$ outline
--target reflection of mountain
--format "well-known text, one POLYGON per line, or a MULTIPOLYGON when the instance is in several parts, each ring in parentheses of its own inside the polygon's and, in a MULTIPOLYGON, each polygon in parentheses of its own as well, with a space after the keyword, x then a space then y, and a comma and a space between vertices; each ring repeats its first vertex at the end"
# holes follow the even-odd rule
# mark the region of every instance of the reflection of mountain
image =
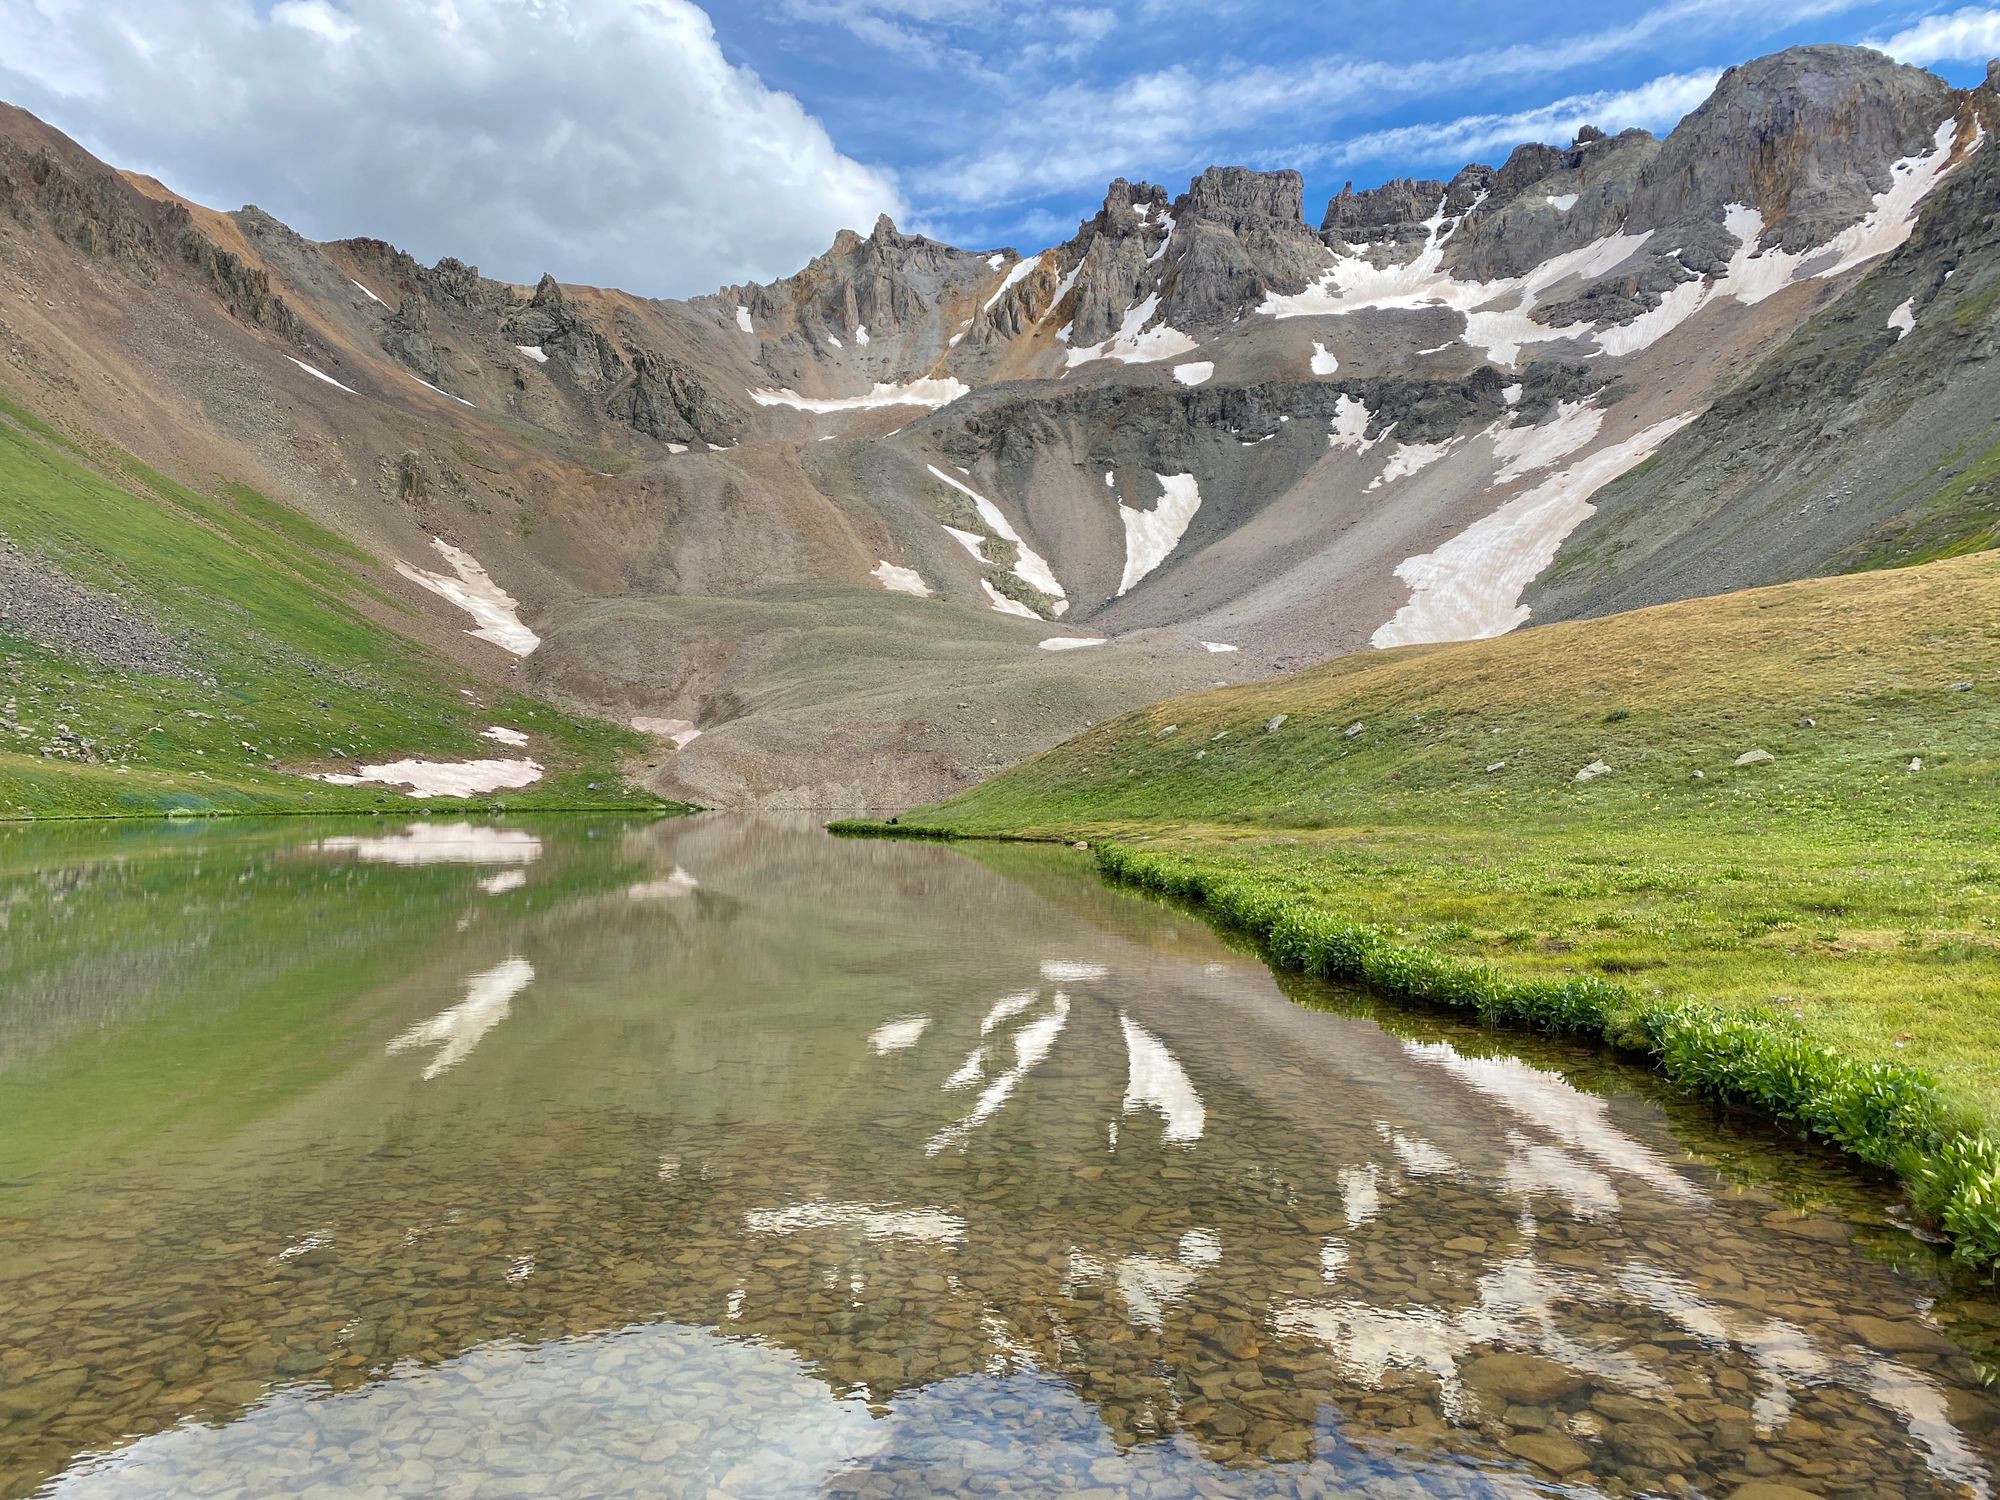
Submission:
MULTIPOLYGON (((546 830, 531 885, 502 899, 411 905, 407 973, 296 1020, 341 1065, 296 1103, 128 1155, 33 1222, 0 1227, 0 1304, 25 1309, 8 1333, 35 1369, 72 1369, 77 1348, 117 1383, 0 1404, 0 1493, 144 1432, 123 1495, 208 1465, 276 1463, 309 1423, 320 1434, 372 1435, 365 1451, 463 1478, 697 1474, 691 1454, 736 1455, 741 1423, 828 1492, 865 1491, 862 1471, 923 1489, 1005 1470, 1028 1489, 1064 1483, 1257 1489, 1267 1469, 1313 1459, 1330 1482, 1393 1486, 1428 1463, 1656 1490, 1673 1473, 1718 1495, 1770 1470, 1806 1490, 1839 1433, 1842 1456, 1895 1494, 1979 1493, 1999 1411, 1915 1300, 1937 1291, 1842 1244, 1832 1221, 1805 1221, 1822 1239, 1779 1234, 1757 1189, 1724 1193, 1683 1152, 1656 1113, 1578 1093, 1556 1074, 1284 1003, 1263 971, 1204 938, 1183 914, 1129 902, 1128 937, 945 848, 836 844, 804 828, 705 819, 631 827, 608 838, 546 830), (514 1439, 524 1411, 571 1412, 589 1451, 564 1441, 538 1455, 514 1439), (419 1032, 440 1050, 424 1070, 384 1051, 419 1032), (685 899, 628 899, 631 886, 688 875, 685 899), (491 1432, 439 1465, 438 1433, 491 1432), (174 1429, 190 1417, 227 1424, 213 1434, 174 1429), (561 875, 562 897, 518 910, 561 875)), ((356 1489, 391 1472, 363 1463, 360 1436, 335 1442, 356 1489)), ((375 867, 419 883, 435 868, 375 867)), ((393 902, 354 915, 395 924, 393 902)))

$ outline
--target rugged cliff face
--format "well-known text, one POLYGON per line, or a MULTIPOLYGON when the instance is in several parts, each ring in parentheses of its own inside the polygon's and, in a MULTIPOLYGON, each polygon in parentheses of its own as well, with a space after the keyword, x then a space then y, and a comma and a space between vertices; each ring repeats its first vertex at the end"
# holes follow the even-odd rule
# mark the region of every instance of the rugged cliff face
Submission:
POLYGON ((512 287, 451 258, 428 268, 378 240, 312 244, 254 209, 222 215, 110 170, 24 114, 0 117, 0 387, 68 430, 98 434, 199 485, 239 479, 277 495, 376 559, 379 585, 432 639, 578 706, 674 728, 654 768, 660 787, 704 800, 894 802, 935 795, 1143 697, 1379 646, 1493 633, 1529 622, 1991 543, 1995 247, 1994 87, 1966 92, 1862 49, 1809 47, 1743 65, 1667 138, 1591 131, 1437 179, 1342 192, 1310 226, 1297 174, 1215 166, 1182 191, 1118 180, 1071 239, 1039 251, 954 249, 878 221, 784 280, 671 303, 557 281, 512 287), (437 538, 461 550, 520 602, 542 645, 519 661, 459 633, 466 620, 404 576, 437 538))

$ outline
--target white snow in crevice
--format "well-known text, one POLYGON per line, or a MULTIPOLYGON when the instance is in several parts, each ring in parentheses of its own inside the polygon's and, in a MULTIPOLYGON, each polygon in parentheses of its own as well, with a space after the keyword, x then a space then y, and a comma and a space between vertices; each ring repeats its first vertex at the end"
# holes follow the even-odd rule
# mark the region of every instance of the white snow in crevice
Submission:
POLYGON ((1886 325, 1890 329, 1897 332, 1899 340, 1914 331, 1915 325, 1914 297, 1907 299, 1889 314, 1886 325))
POLYGON ((383 299, 357 280, 350 278, 351 284, 377 305, 387 306, 383 299))
POLYGON ((1170 246, 1176 225, 1175 217, 1161 209, 1159 222, 1164 233, 1159 243, 1148 256, 1148 264, 1156 264, 1164 258, 1170 246))
POLYGON ((349 394, 357 395, 361 394, 347 386, 330 375, 300 360, 288 355, 287 359, 301 370, 318 380, 349 394))
POLYGON ((983 550, 984 536, 948 525, 943 525, 942 529, 969 552, 975 560, 983 564, 987 561, 983 550))
POLYGON ((1372 418, 1372 412, 1365 402, 1343 392, 1336 400, 1334 417, 1330 421, 1329 447, 1365 452, 1387 437, 1387 431, 1371 440, 1365 435, 1372 418))
POLYGON ((1579 200, 1579 195, 1575 193, 1551 195, 1546 199, 1547 205, 1559 213, 1568 213, 1579 200))
POLYGON ((1500 466, 1494 477, 1495 484, 1506 484, 1522 476, 1547 467, 1587 445, 1596 438, 1605 413, 1589 401, 1559 403, 1555 412, 1540 425, 1508 428, 1499 433, 1494 442, 1494 455, 1500 466))
POLYGON ((499 725, 493 725, 481 731, 481 737, 514 747, 521 747, 529 744, 529 736, 522 731, 499 725))
POLYGON ((906 1050, 917 1042, 930 1024, 929 1016, 913 1016, 890 1021, 878 1027, 869 1037, 869 1044, 877 1054, 885 1056, 906 1050))
POLYGON ((411 378, 415 380, 418 384, 435 393, 445 397, 469 408, 474 408, 474 403, 443 390, 413 374, 411 378))
POLYGON ((422 1078, 430 1081, 466 1059, 486 1034, 510 1015, 511 1003, 532 981, 536 973, 529 960, 514 955, 490 969, 470 977, 463 1001, 400 1033, 388 1043, 384 1054, 392 1056, 415 1049, 433 1047, 439 1050, 422 1072, 422 1078))
POLYGON ((867 325, 857 325, 854 332, 855 342, 862 347, 867 347, 871 341, 867 325))
POLYGON ((899 1208, 877 1204, 812 1201, 774 1210, 753 1210, 744 1215, 745 1226, 754 1233, 781 1236, 826 1229, 856 1232, 872 1240, 900 1240, 915 1244, 957 1244, 963 1240, 966 1226, 963 1217, 938 1208, 899 1208))
POLYGON ((1198 361, 1174 366, 1172 373, 1176 382, 1189 386, 1200 386, 1213 376, 1215 367, 1212 361, 1198 361))
POLYGON ((1510 408, 1518 406, 1524 395, 1524 386, 1518 382, 1504 387, 1501 394, 1504 404, 1510 408))
POLYGON ((747 306, 738 304, 734 311, 736 325, 741 332, 754 334, 754 327, 750 311, 747 306))
POLYGON ((542 346, 534 346, 514 345, 518 352, 537 364, 545 364, 549 358, 542 346))
POLYGON ((1384 468, 1366 487, 1370 492, 1416 473, 1440 461, 1464 441, 1461 437, 1453 437, 1436 444, 1400 444, 1392 451, 1384 468))
POLYGON ((1128 1080, 1122 1102, 1122 1113, 1129 1115, 1145 1107, 1157 1111, 1164 1120, 1163 1139, 1172 1144, 1190 1144, 1200 1139, 1205 1129, 1205 1105, 1181 1064, 1164 1044, 1121 1011, 1120 1019, 1128 1060, 1128 1080))
POLYGON ((842 349, 844 346, 841 340, 829 332, 826 336, 828 343, 835 349, 842 349))
POLYGON ((924 582, 917 570, 892 564, 885 559, 879 561, 872 573, 885 590, 925 598, 930 597, 932 591, 924 582))
POLYGON ((689 450, 688 445, 670 442, 665 445, 669 454, 686 454, 689 450))
POLYGON ((987 579, 980 579, 981 586, 988 598, 991 607, 994 611, 1040 622, 1042 617, 1028 606, 1001 593, 987 579))
POLYGON ((1526 621, 1530 610, 1518 601, 1528 584, 1548 567, 1564 539, 1591 513, 1590 496, 1649 457, 1694 416, 1687 413, 1661 422, 1584 457, 1473 524, 1433 552, 1406 559, 1394 572, 1412 587, 1412 599, 1374 633, 1370 644, 1379 648, 1419 643, 1486 638, 1504 633, 1526 621))
POLYGON ((982 306, 982 313, 990 313, 1011 289, 1038 268, 1047 252, 1043 252, 1015 263, 1009 270, 999 286, 982 306))
POLYGON ((1104 475, 1104 482, 1107 488, 1116 489, 1116 478, 1115 471, 1107 471, 1104 475))
POLYGON ((1154 475, 1163 491, 1152 511, 1138 510, 1120 503, 1118 509, 1125 536, 1125 564, 1117 594, 1122 596, 1163 563, 1178 544, 1202 502, 1194 474, 1154 475))
POLYGON ((464 797, 529 786, 540 779, 544 769, 532 759, 484 759, 460 762, 444 762, 408 759, 402 761, 363 767, 355 773, 320 773, 311 778, 339 787, 372 784, 404 787, 411 798, 464 797))
POLYGON ((997 505, 959 480, 933 465, 926 465, 932 476, 963 494, 972 501, 980 518, 994 535, 1016 544, 1017 558, 1012 571, 1025 583, 1044 595, 1057 600, 1066 600, 1065 591, 1046 561, 1028 546, 997 505))
POLYGON ((989 269, 996 271, 1000 270, 1006 263, 1006 254, 997 252, 986 257, 989 269))
POLYGON ((457 577, 426 571, 400 561, 395 564, 398 574, 451 603, 472 616, 479 626, 464 633, 496 644, 514 655, 524 657, 538 648, 541 638, 518 618, 519 602, 493 581, 484 568, 472 555, 436 537, 431 544, 452 568, 457 577))
POLYGON ((364 862, 406 866, 425 866, 443 863, 525 865, 539 859, 544 849, 540 838, 523 830, 462 822, 442 824, 429 820, 412 825, 398 834, 377 836, 341 836, 319 840, 313 847, 321 852, 351 854, 364 862))
POLYGON ((635 716, 628 721, 635 731, 666 739, 673 743, 676 749, 681 749, 701 736, 703 731, 690 721, 681 718, 642 716, 635 716))
POLYGON ((1065 365, 1069 368, 1104 359, 1125 363, 1157 362, 1195 351, 1198 346, 1195 340, 1168 325, 1147 329, 1146 325, 1158 309, 1160 298, 1157 291, 1126 311, 1117 333, 1097 345, 1067 350, 1065 365))
POLYGON ((1237 653, 1240 649, 1237 645, 1205 640, 1200 643, 1205 650, 1211 653, 1237 653))
POLYGON ((1329 376, 1338 372, 1339 364, 1337 357, 1320 341, 1314 341, 1312 345, 1313 353, 1310 360, 1311 372, 1316 376, 1329 376))
POLYGON ((1048 651, 1064 651, 1099 646, 1108 643, 1107 638, 1065 637, 1050 637, 1038 643, 1040 649, 1048 651))
POLYGON ((866 396, 809 398, 788 389, 757 389, 747 392, 753 401, 762 406, 785 406, 820 414, 905 406, 918 406, 936 409, 969 394, 971 388, 951 376, 919 379, 899 384, 877 382, 866 396))

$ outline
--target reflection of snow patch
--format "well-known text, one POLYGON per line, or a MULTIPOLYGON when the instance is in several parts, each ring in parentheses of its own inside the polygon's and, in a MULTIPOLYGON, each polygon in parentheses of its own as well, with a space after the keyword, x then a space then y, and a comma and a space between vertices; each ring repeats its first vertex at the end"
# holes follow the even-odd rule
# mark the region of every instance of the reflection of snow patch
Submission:
POLYGON ((409 759, 375 766, 365 766, 355 773, 321 773, 312 778, 329 784, 349 787, 368 783, 405 786, 410 797, 423 798, 436 796, 467 797, 489 792, 530 786, 541 778, 544 768, 530 759, 438 762, 409 759))
POLYGON ((501 588, 471 554, 435 537, 431 543, 456 573, 456 577, 425 571, 398 560, 395 570, 403 577, 450 602, 474 618, 479 627, 464 633, 493 643, 518 656, 527 656, 539 646, 541 638, 518 618, 519 602, 501 588))
POLYGON ((1045 1059, 1066 1024, 1070 1002, 1065 994, 1058 992, 1053 995, 1050 1011, 1016 1030, 1013 1037, 1015 1064, 995 1079, 983 1090, 966 1116, 936 1133, 926 1145, 926 1155, 935 1156, 949 1145, 963 1145, 973 1131, 1002 1107, 1022 1078, 1045 1059))
POLYGON ((1691 418, 1691 414, 1668 419, 1589 455, 1476 522, 1433 552, 1406 559, 1394 572, 1412 587, 1412 599, 1373 635, 1371 644, 1379 648, 1425 642, 1487 638, 1507 632, 1528 619, 1529 609, 1518 602, 1523 590, 1551 564, 1563 540, 1591 513, 1590 496, 1649 457, 1691 418))
POLYGON ((478 884, 480 889, 490 895, 498 895, 522 888, 528 882, 525 870, 514 869, 496 873, 481 880, 478 884))
POLYGON ((681 899, 699 889, 699 880, 677 864, 667 876, 650 881, 634 883, 627 888, 627 899, 633 901, 657 901, 681 899))
POLYGON ((1125 531, 1126 559, 1118 594, 1122 596, 1167 559, 1181 539, 1202 501, 1194 474, 1155 475, 1163 491, 1153 510, 1143 512, 1119 503, 1119 515, 1125 531))
POLYGON ((866 395, 847 397, 809 398, 788 389, 757 389, 747 392, 754 401, 763 406, 785 406, 820 414, 903 406, 941 407, 970 393, 970 388, 953 377, 920 379, 900 384, 876 383, 866 395))
POLYGON ((885 559, 879 561, 872 574, 886 590, 919 597, 930 597, 931 591, 917 570, 892 564, 885 559))
POLYGON ((1342 1168, 1338 1174, 1342 1192, 1344 1217, 1348 1228, 1357 1228, 1373 1220, 1380 1213, 1379 1168, 1371 1164, 1364 1168, 1342 1168))
POLYGON ((1145 1106, 1156 1110, 1165 1119, 1164 1140, 1174 1144, 1189 1144, 1199 1139, 1205 1128, 1205 1106, 1183 1067, 1164 1044, 1120 1012, 1120 1020, 1128 1057, 1128 1079, 1121 1112, 1130 1114, 1145 1106))
POLYGON ((985 1035, 1032 1004, 1036 996, 1034 990, 1005 997, 995 1002, 981 1024, 981 1035, 985 1035))
POLYGON ((434 1047, 440 1049, 421 1075, 429 1081, 463 1060, 487 1033, 509 1016, 512 1001, 534 979, 534 968, 527 959, 515 955, 489 970, 472 976, 467 982, 465 999, 426 1021, 410 1027, 390 1041, 386 1049, 387 1056, 417 1048, 434 1047))
POLYGON ((929 1016, 914 1016, 891 1021, 880 1026, 869 1036, 869 1043, 878 1055, 887 1055, 906 1050, 917 1042, 930 1023, 929 1016))
POLYGON ((313 847, 325 853, 352 853, 362 861, 403 866, 418 866, 446 863, 526 865, 540 858, 543 846, 538 837, 519 829, 505 829, 463 822, 447 824, 423 822, 394 835, 366 837, 344 836, 320 840, 313 847))
POLYGON ((1084 961, 1044 960, 1039 967, 1043 979, 1054 984, 1073 984, 1090 982, 1108 977, 1110 971, 1108 965, 1084 961))
POLYGON ((854 1230, 871 1239, 902 1240, 919 1244, 956 1244, 964 1239, 965 1222, 962 1217, 937 1208, 900 1209, 876 1204, 814 1201, 774 1210, 756 1210, 745 1213, 745 1226, 754 1233, 787 1236, 804 1231, 824 1229, 854 1230))

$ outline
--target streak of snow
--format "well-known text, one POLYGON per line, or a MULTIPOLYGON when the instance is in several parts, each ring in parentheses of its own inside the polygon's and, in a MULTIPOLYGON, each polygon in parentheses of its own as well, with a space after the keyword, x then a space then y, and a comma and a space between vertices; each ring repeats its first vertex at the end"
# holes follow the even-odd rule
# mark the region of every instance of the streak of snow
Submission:
POLYGON ((932 592, 915 569, 893 565, 885 559, 879 561, 872 574, 886 590, 921 597, 930 597, 932 592))
POLYGON ((1173 377, 1178 383, 1189 386, 1200 386, 1212 377, 1215 367, 1212 361, 1198 361, 1174 366, 1173 377))
POLYGON ((482 731, 480 736, 500 743, 515 747, 525 746, 529 741, 529 736, 522 731, 499 725, 493 725, 482 731))
POLYGON ((735 322, 740 331, 754 334, 754 327, 750 311, 747 306, 738 304, 735 309, 735 322))
POLYGON ((474 403, 443 390, 413 374, 411 378, 421 385, 435 393, 457 402, 470 408, 474 407, 474 403))
POLYGON ((1107 638, 1065 637, 1053 637, 1045 639, 1038 643, 1040 649, 1048 651, 1061 651, 1100 646, 1107 643, 1107 638))
POLYGON ((290 356, 285 357, 300 369, 313 377, 346 393, 356 395, 360 394, 328 374, 302 361, 290 356))
POLYGON ((1521 476, 1549 466, 1594 441, 1604 418, 1604 411, 1587 401, 1559 403, 1556 412, 1539 426, 1508 428, 1495 437, 1494 454, 1500 465, 1493 482, 1504 485, 1521 476))
POLYGON ((1065 591, 1046 561, 1028 546, 996 504, 934 465, 928 465, 929 473, 971 499, 981 519, 994 534, 1016 545, 1017 559, 1012 571, 1024 582, 1046 596, 1059 600, 1066 599, 1065 591))
POLYGON ((1037 621, 1041 618, 1035 611, 1020 602, 1000 593, 988 580, 981 579, 981 586, 989 599, 992 609, 998 612, 1037 621))
POLYGON ((1126 311, 1117 333, 1100 343, 1086 348, 1072 348, 1065 354, 1068 369, 1101 359, 1127 363, 1153 362, 1192 352, 1198 347, 1195 340, 1165 324, 1147 330, 1145 326, 1158 310, 1160 299, 1157 291, 1126 311))
POLYGON ((1015 263, 1009 270, 999 286, 983 305, 982 312, 990 312, 1014 286, 1038 269, 1047 251, 1015 263))
POLYGON ((537 364, 545 364, 549 358, 546 352, 541 346, 515 345, 517 351, 537 364))
POLYGON ((1176 225, 1176 221, 1172 215, 1162 210, 1160 214, 1160 226, 1165 231, 1159 243, 1148 257, 1148 264, 1155 264, 1164 258, 1169 248, 1176 225))
POLYGON ((1914 297, 1907 299, 1889 314, 1886 327, 1897 332, 1899 340, 1914 331, 1915 325, 1914 297))
POLYGON ((857 344, 862 347, 868 346, 870 342, 870 336, 866 325, 857 325, 854 336, 857 344))
POLYGON ((664 738, 673 743, 676 749, 680 749, 700 737, 703 731, 690 721, 678 718, 638 716, 628 721, 635 731, 664 738))
POLYGON ((867 395, 847 397, 809 398, 790 390, 755 389, 748 392, 752 400, 762 406, 785 406, 820 414, 903 406, 942 407, 968 394, 971 388, 952 377, 918 379, 900 384, 876 383, 867 395))
POLYGON ((1240 648, 1236 645, 1205 640, 1200 643, 1209 653, 1233 653, 1238 652, 1240 648))
POLYGON ((464 633, 489 641, 517 656, 529 655, 540 645, 540 637, 518 619, 519 602, 503 590, 471 554, 435 537, 431 544, 453 568, 456 577, 425 571, 398 560, 395 570, 402 576, 462 609, 477 621, 479 627, 464 633))
POLYGON ((359 290, 372 301, 381 306, 387 306, 383 299, 357 280, 350 278, 351 284, 359 290))
POLYGON ((1367 489, 1372 491, 1418 472, 1440 461, 1458 446, 1462 439, 1455 437, 1433 444, 1399 444, 1392 452, 1382 472, 1371 481, 1367 489))
POLYGON ((984 537, 978 534, 943 524, 943 529, 972 555, 975 560, 984 563, 986 560, 983 549, 984 537))
POLYGON ((1192 474, 1165 475, 1155 474, 1163 492, 1152 511, 1140 511, 1119 503, 1119 515, 1124 528, 1126 547, 1125 565, 1117 593, 1120 597, 1163 563, 1178 544, 1202 502, 1196 477, 1192 474))
POLYGON ((1433 552, 1406 559, 1395 571, 1412 589, 1412 599, 1375 633, 1370 643, 1379 648, 1416 643, 1484 638, 1502 634, 1527 620, 1530 610, 1519 602, 1522 590, 1550 564, 1565 537, 1591 512, 1591 495, 1644 460, 1694 417, 1688 414, 1664 420, 1620 442, 1597 450, 1473 524, 1433 552))

